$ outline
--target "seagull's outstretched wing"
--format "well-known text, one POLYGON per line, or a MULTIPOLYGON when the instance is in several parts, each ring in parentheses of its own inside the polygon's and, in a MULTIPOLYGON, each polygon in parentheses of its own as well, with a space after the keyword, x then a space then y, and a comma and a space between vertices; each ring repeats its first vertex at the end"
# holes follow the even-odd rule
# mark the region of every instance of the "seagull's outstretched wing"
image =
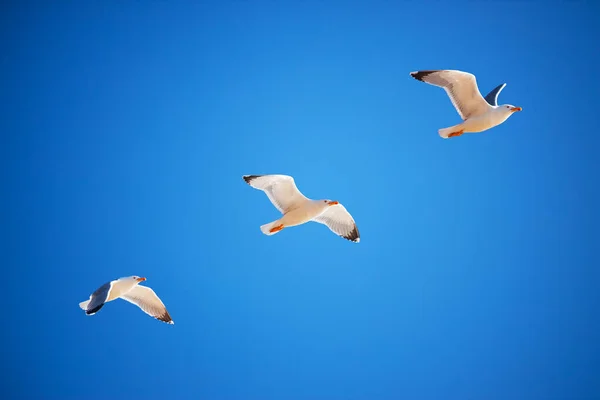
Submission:
POLYGON ((358 243, 360 240, 360 235, 354 220, 344 206, 338 203, 339 204, 328 207, 325 212, 313 219, 313 221, 326 225, 331 231, 348 240, 358 243))
POLYGON ((80 308, 86 311, 86 315, 92 315, 99 311, 103 306, 107 300, 110 294, 111 289, 114 281, 111 281, 100 286, 97 290, 93 292, 89 299, 80 303, 79 304, 80 308))
POLYGON ((144 286, 136 285, 129 291, 119 297, 129 302, 136 305, 149 315, 157 319, 170 324, 175 324, 165 306, 160 299, 151 288, 144 286))
POLYGON ((491 107, 481 95, 478 88, 475 76, 466 72, 454 70, 424 70, 409 73, 413 78, 432 85, 444 88, 452 103, 463 120, 486 113, 491 107))
POLYGON ((497 100, 500 93, 506 85, 506 83, 504 83, 499 85, 491 91, 485 96, 485 100, 492 106, 496 106, 498 105, 497 100))
POLYGON ((309 200, 298 189, 294 181, 293 177, 285 175, 244 175, 243 178, 250 186, 265 192, 272 203, 280 212, 284 214, 293 209, 297 208, 309 200))

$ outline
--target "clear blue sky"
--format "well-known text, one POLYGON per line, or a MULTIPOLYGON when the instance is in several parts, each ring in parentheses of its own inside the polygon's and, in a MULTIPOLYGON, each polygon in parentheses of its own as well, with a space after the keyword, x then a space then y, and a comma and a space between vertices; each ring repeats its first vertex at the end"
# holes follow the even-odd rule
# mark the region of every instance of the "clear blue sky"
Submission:
POLYGON ((15 2, 1 5, 1 119, 3 322, 1 392, 10 399, 286 399, 422 399, 575 400, 600 398, 598 179, 598 27, 594 2, 455 2, 451 4, 389 1, 339 2, 216 1, 212 2, 113 1, 15 2), (266 196, 243 183, 242 174, 291 174, 307 197, 339 199, 355 217, 362 236, 358 245, 337 237, 321 224, 307 224, 267 238, 258 228, 279 215, 266 196), (482 92, 507 82, 499 100, 525 109, 489 132, 442 141, 436 131, 461 121, 443 90, 411 79, 408 72, 420 69, 462 69, 476 74, 482 92), (162 297, 176 323, 172 326, 157 322, 123 300, 110 303, 90 318, 77 307, 99 284, 126 275, 140 275, 162 297))

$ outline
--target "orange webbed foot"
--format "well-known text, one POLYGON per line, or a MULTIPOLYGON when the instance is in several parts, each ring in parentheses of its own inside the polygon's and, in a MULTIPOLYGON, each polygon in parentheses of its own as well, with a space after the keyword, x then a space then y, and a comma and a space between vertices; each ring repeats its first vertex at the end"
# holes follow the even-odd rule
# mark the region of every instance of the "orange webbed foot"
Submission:
POLYGON ((269 233, 274 233, 279 231, 283 229, 284 227, 284 225, 282 224, 277 226, 276 226, 270 229, 269 233))
POLYGON ((456 137, 461 135, 465 132, 462 130, 461 131, 453 132, 448 135, 448 138, 452 137, 456 137))

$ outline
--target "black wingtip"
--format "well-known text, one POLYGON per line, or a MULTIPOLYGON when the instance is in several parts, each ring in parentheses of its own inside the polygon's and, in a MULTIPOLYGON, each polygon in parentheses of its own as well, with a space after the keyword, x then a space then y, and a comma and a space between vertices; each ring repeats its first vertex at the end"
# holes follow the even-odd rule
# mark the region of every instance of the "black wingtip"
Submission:
POLYGON ((354 226, 354 228, 348 235, 344 236, 343 237, 348 240, 353 242, 358 243, 360 240, 360 235, 358 230, 356 226, 354 226))
POLYGON ((411 72, 410 75, 415 79, 421 81, 423 81, 423 78, 433 73, 439 71, 437 70, 422 70, 424 71, 419 71, 411 72))
POLYGON ((165 313, 160 316, 156 317, 155 318, 159 320, 168 324, 174 324, 174 322, 172 319, 172 318, 168 312, 169 311, 165 311, 165 313))
POLYGON ((246 183, 250 184, 251 181, 263 175, 244 175, 243 178, 244 179, 246 183))
POLYGON ((86 310, 86 314, 89 315, 97 313, 104 305, 106 303, 103 303, 98 306, 92 309, 88 310, 86 310))

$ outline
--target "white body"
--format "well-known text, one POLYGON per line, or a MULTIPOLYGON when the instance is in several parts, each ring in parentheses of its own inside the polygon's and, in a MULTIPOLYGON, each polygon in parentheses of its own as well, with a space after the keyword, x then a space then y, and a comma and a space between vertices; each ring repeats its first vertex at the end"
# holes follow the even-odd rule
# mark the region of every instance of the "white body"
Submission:
POLYGON ((136 286, 140 283, 136 280, 130 279, 120 279, 113 282, 109 295, 105 302, 109 302, 117 299, 129 292, 136 286))
POLYGON ((459 124, 447 128, 443 128, 438 131, 439 135, 444 138, 448 138, 448 134, 461 130, 466 133, 473 133, 482 132, 501 124, 511 116, 513 112, 505 108, 505 106, 489 106, 490 108, 486 113, 474 116, 466 120, 459 124))
POLYGON ((310 221, 324 213, 330 206, 323 201, 315 200, 308 200, 301 203, 295 208, 285 213, 280 219, 265 225, 261 226, 261 230, 265 233, 269 235, 274 233, 265 232, 266 226, 276 226, 282 224, 286 227, 291 227, 303 224, 310 221))

